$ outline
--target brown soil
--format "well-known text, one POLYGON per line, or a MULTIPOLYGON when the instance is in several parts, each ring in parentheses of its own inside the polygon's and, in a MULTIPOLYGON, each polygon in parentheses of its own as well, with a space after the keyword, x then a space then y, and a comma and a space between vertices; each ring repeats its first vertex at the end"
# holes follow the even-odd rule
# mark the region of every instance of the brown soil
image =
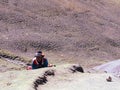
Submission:
POLYGON ((89 67, 97 65, 111 60, 118 59, 120 58, 120 16, 119 18, 120 13, 119 6, 120 8, 120 3, 112 0, 56 0, 4 0, 0 0, 0 49, 3 49, 8 50, 18 55, 27 57, 31 58, 33 57, 35 52, 39 50, 43 50, 45 52, 46 56, 49 60, 50 63, 58 64, 69 63, 79 63, 83 66, 85 67, 89 67))

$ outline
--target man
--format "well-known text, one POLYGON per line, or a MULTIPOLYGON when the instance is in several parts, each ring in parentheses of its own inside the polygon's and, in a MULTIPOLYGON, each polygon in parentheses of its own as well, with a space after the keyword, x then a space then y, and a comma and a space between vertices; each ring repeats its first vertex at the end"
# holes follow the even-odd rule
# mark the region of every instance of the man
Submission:
POLYGON ((45 58, 44 57, 45 55, 41 52, 43 51, 39 51, 35 54, 35 58, 33 58, 32 63, 32 69, 36 69, 41 68, 48 67, 48 60, 45 58))

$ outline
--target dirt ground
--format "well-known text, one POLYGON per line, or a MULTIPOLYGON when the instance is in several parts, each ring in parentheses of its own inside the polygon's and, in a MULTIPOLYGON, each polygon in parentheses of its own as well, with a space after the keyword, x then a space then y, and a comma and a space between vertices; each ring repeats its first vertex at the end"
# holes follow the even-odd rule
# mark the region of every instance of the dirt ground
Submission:
POLYGON ((49 90, 66 90, 120 90, 120 79, 109 73, 93 71, 90 69, 98 65, 111 61, 115 60, 120 58, 120 0, 0 0, 0 90, 49 90), (35 54, 38 50, 42 50, 44 53, 50 64, 55 64, 57 67, 46 68, 35 70, 26 70, 26 64, 30 64, 35 54), (85 71, 85 73, 78 72, 78 71, 71 69, 71 65, 76 64, 76 63, 81 65, 85 71), (113 79, 111 82, 105 81, 109 76, 113 79))
POLYGON ((63 64, 65 65, 62 65, 55 67, 39 69, 35 70, 31 70, 27 71, 28 70, 20 71, 10 71, 2 73, 0 73, 0 90, 34 90, 68 90, 74 90, 72 89, 78 90, 82 89, 83 90, 89 90, 87 89, 94 90, 119 90, 120 88, 120 79, 118 78, 117 78, 111 74, 107 73, 82 73, 77 71, 73 73, 70 69, 71 69, 73 65, 67 64, 63 64), (107 82, 106 80, 110 75, 112 78, 112 82, 107 82), (42 76, 45 75, 46 75, 46 77, 42 76))
POLYGON ((119 18, 120 11, 119 9, 120 5, 119 0, 63 0, 33 0, 0 0, 0 49, 7 50, 17 55, 23 56, 31 59, 34 57, 34 53, 38 51, 38 50, 42 50, 44 52, 50 63, 57 64, 57 65, 65 63, 78 63, 82 65, 84 67, 91 67, 113 60, 119 59, 120 57, 120 16, 119 18))

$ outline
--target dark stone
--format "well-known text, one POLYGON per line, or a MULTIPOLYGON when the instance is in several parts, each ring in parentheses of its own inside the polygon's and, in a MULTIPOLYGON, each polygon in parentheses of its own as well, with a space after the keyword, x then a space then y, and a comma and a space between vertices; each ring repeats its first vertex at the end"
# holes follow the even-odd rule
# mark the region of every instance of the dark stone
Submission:
POLYGON ((76 66, 78 65, 73 65, 75 66, 71 66, 73 67, 69 69, 74 73, 76 72, 80 72, 84 73, 84 70, 83 69, 80 65, 76 66))

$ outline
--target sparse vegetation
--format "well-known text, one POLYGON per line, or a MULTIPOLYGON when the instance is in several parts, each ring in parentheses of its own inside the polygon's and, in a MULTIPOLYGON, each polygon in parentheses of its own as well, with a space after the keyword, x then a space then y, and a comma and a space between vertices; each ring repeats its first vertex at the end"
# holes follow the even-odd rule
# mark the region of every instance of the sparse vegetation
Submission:
POLYGON ((113 39, 108 39, 106 42, 112 46, 115 47, 120 48, 120 42, 119 41, 111 40, 113 39))
MULTIPOLYGON (((102 64, 106 62, 120 58, 120 0, 0 0, 0 90, 24 90, 59 90, 89 90, 100 90, 102 85, 104 90, 120 90, 120 80, 113 76, 107 73, 102 74, 96 73, 92 74, 92 72, 97 72, 93 70, 94 66, 102 64), (56 66, 52 67, 42 68, 35 70, 31 70, 33 67, 29 66, 35 53, 40 50, 43 52, 48 60, 49 66, 56 66), (110 81, 108 75, 112 79, 113 83, 110 81), (86 70, 93 68, 87 72, 86 70), (79 65, 75 65, 76 62, 79 65), (12 70, 16 70, 18 71, 10 71, 12 70), (18 70, 21 70, 20 73, 18 70), (28 68, 30 69, 28 72, 28 68), (69 64, 72 63, 72 65, 69 64)), ((41 60, 40 63, 44 63, 41 60)), ((118 70, 118 67, 114 68, 118 70)), ((116 73, 113 71, 114 75, 116 73)))
POLYGON ((103 59, 101 60, 111 60, 120 58, 119 52, 120 48, 120 39, 119 41, 120 35, 120 23, 119 25, 120 20, 119 13, 120 13, 119 9, 119 5, 115 3, 113 3, 113 0, 101 0, 103 1, 95 0, 57 0, 59 1, 53 0, 33 0, 1 0, 0 3, 0 48, 3 49, 1 48, 7 49, 7 52, 0 51, 0 56, 2 57, 20 61, 27 62, 32 61, 25 58, 28 57, 22 58, 22 54, 23 56, 27 55, 31 57, 29 58, 33 57, 32 53, 35 53, 38 49, 41 50, 45 51, 48 55, 48 59, 51 59, 51 61, 57 61, 55 60, 66 62, 72 62, 77 63, 81 63, 83 64, 82 60, 83 60, 88 64, 84 64, 89 66, 89 65, 94 63, 92 61, 100 62, 101 58, 103 59), (21 53, 21 57, 15 54, 8 53, 9 50, 14 51, 21 53), (92 62, 87 63, 87 60, 94 58, 94 60, 90 61, 92 62), (52 53, 51 56, 49 54, 52 53))
POLYGON ((42 40, 38 41, 34 41, 22 40, 23 41, 18 42, 20 41, 14 42, 14 46, 11 46, 15 48, 14 49, 20 50, 22 52, 28 52, 26 51, 30 49, 28 48, 34 48, 32 49, 38 50, 43 49, 41 50, 51 51, 49 50, 54 51, 59 50, 59 52, 62 48, 62 45, 61 44, 54 41, 48 41, 42 40))
POLYGON ((32 47, 37 49, 37 50, 41 49, 49 51, 50 50, 54 51, 55 49, 55 51, 58 50, 60 51, 62 48, 62 46, 56 42, 52 41, 37 41, 39 42, 34 42, 29 45, 32 46, 32 47))
POLYGON ((9 59, 16 60, 24 62, 28 62, 31 61, 27 58, 22 57, 14 54, 9 51, 0 49, 0 56, 1 58, 5 58, 9 59))

